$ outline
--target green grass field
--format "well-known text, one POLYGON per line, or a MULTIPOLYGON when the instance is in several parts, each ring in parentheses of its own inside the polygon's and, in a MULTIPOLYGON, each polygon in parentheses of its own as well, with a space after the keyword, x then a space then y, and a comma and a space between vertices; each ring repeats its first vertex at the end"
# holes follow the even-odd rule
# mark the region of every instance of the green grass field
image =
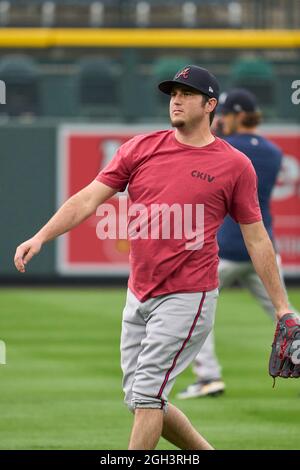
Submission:
MULTIPOLYGON (((125 297, 125 290, 93 289, 1 289, 0 339, 5 341, 7 349, 7 364, 0 367, 0 449, 126 449, 132 421, 132 417, 123 404, 119 358, 119 340, 122 308, 125 297)), ((268 359, 274 330, 271 322, 247 292, 236 290, 222 291, 219 302, 216 325, 217 350, 222 362, 227 388, 226 394, 220 397, 179 401, 174 398, 176 393, 193 379, 192 371, 188 370, 179 377, 169 400, 181 408, 204 435, 217 449, 300 449, 300 380, 277 380, 276 388, 272 390, 272 381, 267 372, 268 359)), ((291 301, 300 309, 300 291, 293 288, 290 292, 291 301)), ((171 445, 161 439, 158 449, 173 449, 171 445)))

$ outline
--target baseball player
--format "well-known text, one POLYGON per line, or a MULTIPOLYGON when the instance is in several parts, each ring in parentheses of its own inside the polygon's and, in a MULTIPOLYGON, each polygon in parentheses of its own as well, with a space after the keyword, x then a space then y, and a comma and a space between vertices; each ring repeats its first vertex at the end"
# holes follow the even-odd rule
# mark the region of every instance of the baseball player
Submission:
MULTIPOLYGON (((257 128, 261 120, 261 113, 258 108, 256 97, 249 91, 245 89, 233 89, 222 99, 221 95, 218 110, 223 137, 226 141, 249 157, 256 171, 258 178, 258 195, 264 224, 271 240, 273 240, 272 225, 272 219, 270 211, 270 198, 282 163, 282 151, 271 142, 259 134, 257 128)), ((218 269, 219 279, 219 288, 227 287, 236 283, 248 288, 269 316, 276 321, 274 306, 260 278, 256 273, 245 245, 240 227, 231 217, 227 216, 218 233, 219 254, 220 260, 218 269)), ((224 392, 225 385, 221 377, 221 367, 215 353, 214 335, 212 331, 206 340, 193 365, 193 369, 197 377, 196 382, 190 385, 176 396, 183 399, 213 395, 218 395, 224 392)), ((280 268, 280 257, 277 256, 278 263, 280 268)))
MULTIPOLYGON (((155 449, 161 435, 180 449, 212 449, 211 445, 198 432, 183 413, 168 401, 168 396, 177 376, 192 363, 213 326, 218 293, 218 250, 216 233, 228 212, 240 225, 244 239, 254 265, 264 284, 274 305, 277 318, 282 318, 289 308, 287 298, 280 279, 272 243, 263 224, 257 196, 257 178, 251 161, 242 153, 223 140, 211 134, 210 126, 220 93, 217 79, 207 70, 194 65, 188 65, 178 72, 173 79, 159 83, 159 89, 170 96, 170 117, 173 128, 134 137, 120 147, 112 160, 91 183, 69 199, 39 232, 18 247, 15 256, 15 264, 18 270, 24 273, 27 264, 45 243, 75 227, 92 214, 100 204, 119 191, 124 191, 128 184, 130 225, 141 206, 149 215, 148 226, 151 225, 151 207, 158 204, 170 209, 176 204, 193 224, 192 230, 182 230, 182 236, 173 235, 179 226, 172 227, 170 237, 157 236, 145 237, 145 218, 142 224, 142 236, 138 237, 138 228, 131 240, 130 262, 131 266, 126 304, 123 312, 121 342, 121 359, 125 404, 135 414, 128 449, 155 449)), ((159 229, 163 229, 164 220, 159 216, 159 229)))

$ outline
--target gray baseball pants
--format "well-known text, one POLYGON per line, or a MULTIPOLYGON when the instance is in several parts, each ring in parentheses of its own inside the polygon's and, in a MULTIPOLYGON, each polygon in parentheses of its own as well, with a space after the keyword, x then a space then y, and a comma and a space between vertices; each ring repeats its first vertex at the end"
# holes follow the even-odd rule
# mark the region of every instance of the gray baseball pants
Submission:
POLYGON ((188 293, 175 293, 163 295, 140 302, 128 288, 126 304, 123 313, 121 340, 121 365, 123 373, 123 388, 125 395, 124 401, 131 411, 137 408, 152 408, 163 409, 166 413, 168 397, 177 376, 190 365, 199 352, 213 326, 218 295, 218 289, 206 292, 188 293))

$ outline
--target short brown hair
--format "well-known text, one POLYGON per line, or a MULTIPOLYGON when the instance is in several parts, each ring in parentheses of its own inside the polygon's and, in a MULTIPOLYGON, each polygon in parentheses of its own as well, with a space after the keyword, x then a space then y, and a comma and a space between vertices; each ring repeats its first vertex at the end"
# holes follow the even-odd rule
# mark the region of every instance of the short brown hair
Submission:
MULTIPOLYGON (((212 112, 210 113, 209 117, 210 125, 212 124, 215 114, 217 105, 216 106, 212 112)), ((204 105, 208 102, 211 97, 210 97, 207 95, 201 93, 203 99, 202 101, 204 105)))
POLYGON ((241 123, 244 127, 249 128, 255 127, 261 123, 262 119, 262 114, 260 111, 257 111, 253 112, 246 112, 244 117, 241 122, 241 123))

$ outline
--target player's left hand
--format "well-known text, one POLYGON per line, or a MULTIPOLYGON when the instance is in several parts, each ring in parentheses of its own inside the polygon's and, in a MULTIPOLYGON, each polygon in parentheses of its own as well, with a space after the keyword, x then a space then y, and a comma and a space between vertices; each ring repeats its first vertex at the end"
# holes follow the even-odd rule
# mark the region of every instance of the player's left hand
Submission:
POLYGON ((274 337, 269 363, 269 374, 274 378, 278 376, 285 378, 293 377, 296 378, 300 377, 300 317, 293 313, 287 313, 278 320, 274 337))
POLYGON ((42 247, 42 243, 37 236, 35 236, 19 245, 16 250, 14 261, 16 267, 19 272, 24 273, 26 264, 32 259, 32 257, 39 253, 42 247))

